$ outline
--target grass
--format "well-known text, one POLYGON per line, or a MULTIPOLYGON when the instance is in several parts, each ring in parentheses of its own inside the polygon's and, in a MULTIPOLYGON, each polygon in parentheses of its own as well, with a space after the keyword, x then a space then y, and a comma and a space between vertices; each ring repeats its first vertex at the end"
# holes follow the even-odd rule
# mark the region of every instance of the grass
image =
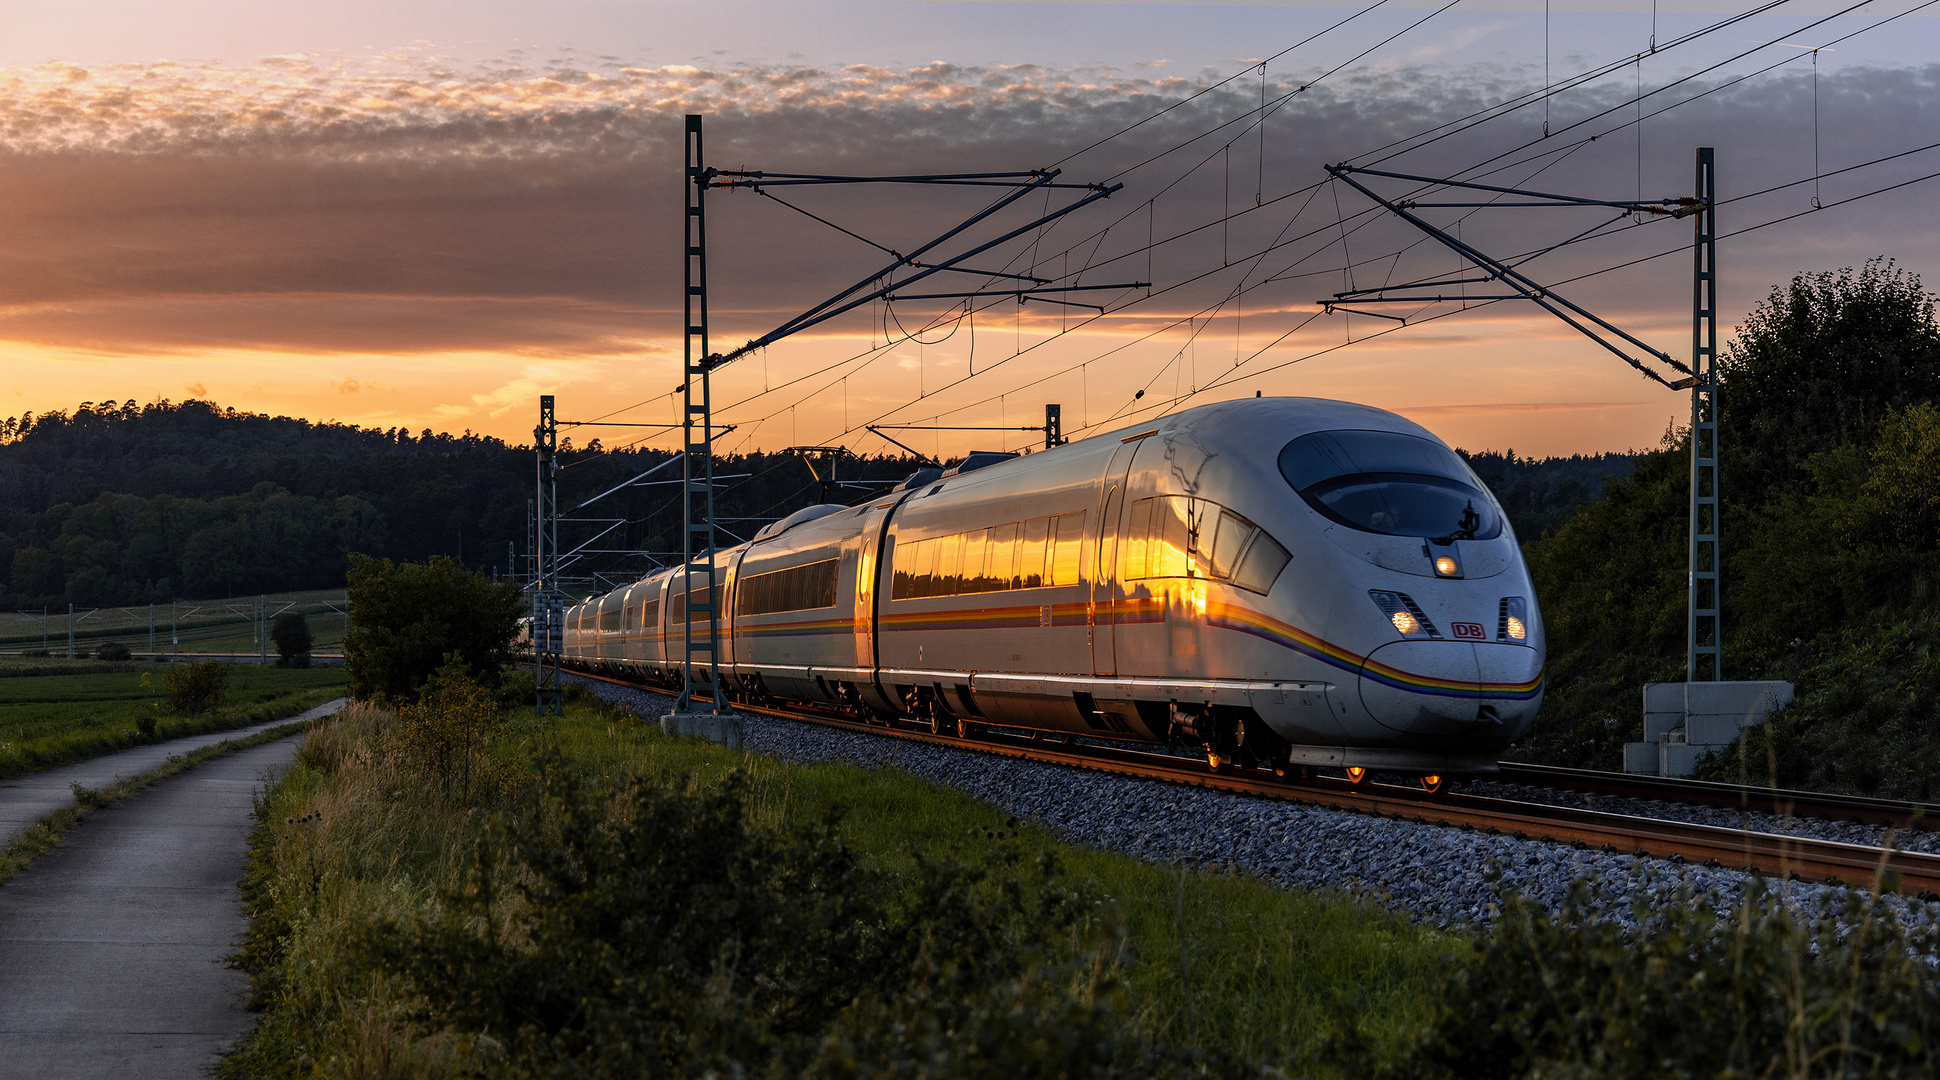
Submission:
MULTIPOLYGON (((1027 889, 1049 859, 1062 866, 1061 882, 1088 895, 1124 936, 1118 954, 1128 1010, 1141 1032, 1174 1045, 1209 1047, 1319 1076, 1340 1075, 1351 1046, 1373 1061, 1392 1060, 1431 1020, 1434 992, 1458 955, 1471 953, 1467 939, 1414 927, 1388 912, 1348 898, 1287 891, 1241 875, 1158 865, 1070 844, 960 793, 896 772, 833 764, 793 765, 674 737, 581 700, 559 721, 513 718, 491 751, 503 763, 526 761, 543 746, 587 776, 637 775, 650 784, 705 793, 737 769, 746 776, 745 818, 761 830, 819 821, 839 806, 842 838, 865 864, 893 876, 911 875, 920 860, 952 854, 971 862, 1013 848, 1027 889)), ((478 1067, 479 1034, 427 1028, 414 1011, 415 997, 396 976, 358 962, 355 944, 379 924, 425 925, 463 886, 491 814, 532 796, 530 787, 504 786, 473 800, 439 798, 399 754, 384 751, 392 718, 356 705, 337 722, 312 732, 303 754, 262 806, 246 884, 255 926, 236 962, 250 971, 262 1022, 225 1066, 226 1075, 450 1076, 478 1067)))
POLYGON ((342 667, 283 669, 265 665, 234 665, 226 704, 199 717, 169 715, 162 705, 161 681, 169 666, 144 662, 112 663, 41 658, 0 663, 0 778, 13 777, 147 743, 239 727, 296 714, 343 694, 348 682, 342 667), (153 736, 143 736, 136 723, 145 716, 157 719, 153 736))
POLYGON ((4 884, 29 866, 36 859, 57 847, 72 827, 95 810, 107 807, 159 781, 179 774, 205 761, 293 735, 309 726, 308 721, 283 725, 239 739, 227 740, 168 758, 162 766, 132 777, 120 778, 106 788, 93 790, 74 785, 74 802, 17 833, 0 851, 0 884, 4 884))

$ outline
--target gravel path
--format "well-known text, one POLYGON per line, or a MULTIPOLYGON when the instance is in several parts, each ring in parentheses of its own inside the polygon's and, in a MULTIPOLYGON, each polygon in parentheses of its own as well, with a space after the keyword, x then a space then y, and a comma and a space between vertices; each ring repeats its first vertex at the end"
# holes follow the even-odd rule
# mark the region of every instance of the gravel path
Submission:
MULTIPOLYGON (((753 751, 792 761, 836 760, 895 769, 955 787, 1018 816, 1037 821, 1067 839, 1155 861, 1235 868, 1288 887, 1343 890, 1406 913, 1419 921, 1442 927, 1487 923, 1497 896, 1491 876, 1554 910, 1578 879, 1588 879, 1609 917, 1628 922, 1635 901, 1655 908, 1694 893, 1717 905, 1732 906, 1749 878, 1738 872, 1617 855, 1436 825, 1425 825, 970 752, 749 714, 745 719, 746 746, 753 751)), ((587 680, 588 690, 649 720, 669 712, 672 698, 640 689, 587 680)), ((1776 883, 1801 902, 1835 898, 1844 890, 1803 883, 1776 883)), ((1916 922, 1930 921, 1929 905, 1908 902, 1903 913, 1916 922)))

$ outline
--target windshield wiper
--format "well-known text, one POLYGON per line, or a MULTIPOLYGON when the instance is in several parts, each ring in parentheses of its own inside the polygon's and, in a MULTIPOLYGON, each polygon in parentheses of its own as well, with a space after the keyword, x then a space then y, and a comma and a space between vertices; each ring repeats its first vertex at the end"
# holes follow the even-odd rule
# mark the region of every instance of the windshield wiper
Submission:
POLYGON ((1431 539, 1433 544, 1445 546, 1458 539, 1469 540, 1474 539, 1474 532, 1482 523, 1482 518, 1474 511, 1472 499, 1465 508, 1464 512, 1458 523, 1458 529, 1445 536, 1431 539))

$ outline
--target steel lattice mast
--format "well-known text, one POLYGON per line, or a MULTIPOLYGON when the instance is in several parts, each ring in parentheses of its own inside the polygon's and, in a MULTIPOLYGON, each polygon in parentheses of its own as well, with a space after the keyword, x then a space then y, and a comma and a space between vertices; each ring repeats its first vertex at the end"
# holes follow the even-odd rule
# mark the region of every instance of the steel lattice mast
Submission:
POLYGON ((1690 548, 1687 633, 1687 681, 1722 681, 1721 568, 1718 445, 1717 300, 1715 167, 1713 147, 1697 149, 1695 193, 1698 202, 1694 220, 1692 394, 1690 502, 1690 548), (1708 677, 1701 661, 1710 659, 1708 677))
POLYGON ((709 352, 704 197, 713 175, 704 165, 701 115, 685 116, 685 167, 683 175, 684 357, 683 378, 683 558, 680 572, 684 601, 679 608, 685 616, 682 690, 675 708, 676 713, 693 712, 698 691, 708 696, 717 715, 729 712, 718 670, 719 619, 714 527, 714 482, 710 374, 720 359, 709 352), (696 656, 704 660, 706 679, 696 678, 696 656), (704 636, 697 635, 696 617, 704 617, 704 636))

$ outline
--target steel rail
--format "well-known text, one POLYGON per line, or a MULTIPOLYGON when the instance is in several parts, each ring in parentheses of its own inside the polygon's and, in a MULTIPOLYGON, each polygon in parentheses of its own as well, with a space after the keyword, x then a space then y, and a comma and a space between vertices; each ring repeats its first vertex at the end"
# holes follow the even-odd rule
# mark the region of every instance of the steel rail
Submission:
POLYGON ((1795 817, 1888 826, 1901 830, 1924 831, 1940 829, 1940 805, 1855 796, 1530 764, 1504 761, 1495 780, 1534 786, 1575 790, 1640 799, 1652 799, 1795 817))
MULTIPOLYGON (((1305 805, 1568 845, 1579 848, 1736 870, 1799 881, 1855 885, 1940 900, 1940 856, 1868 846, 1503 799, 1321 778, 1290 782, 1260 768, 1212 769, 1204 760, 1159 753, 987 733, 972 739, 865 722, 821 711, 736 704, 740 711, 822 725, 830 728, 1131 777, 1156 780, 1305 805)), ((658 688, 635 681, 577 671, 581 677, 657 692, 658 688)))

